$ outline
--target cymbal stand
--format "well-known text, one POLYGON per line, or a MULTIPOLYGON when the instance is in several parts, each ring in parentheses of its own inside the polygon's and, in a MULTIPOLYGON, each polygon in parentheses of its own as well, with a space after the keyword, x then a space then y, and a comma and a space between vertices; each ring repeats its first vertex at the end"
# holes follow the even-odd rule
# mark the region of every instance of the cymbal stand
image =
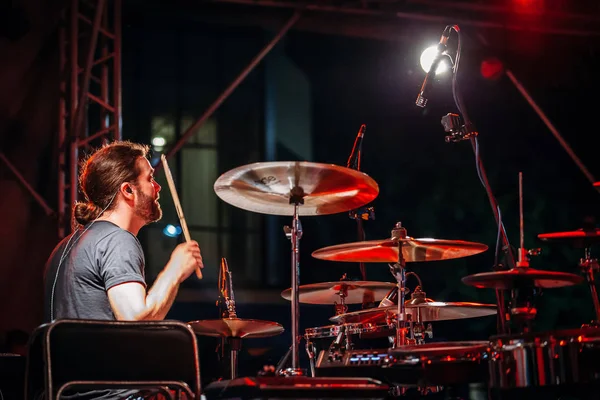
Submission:
POLYGON ((291 349, 292 363, 291 367, 281 372, 282 375, 289 376, 296 376, 305 375, 299 364, 299 344, 302 339, 299 333, 299 286, 300 264, 299 260, 300 240, 302 236, 302 227, 299 218, 298 211, 299 205, 304 204, 304 192, 302 188, 298 186, 294 186, 290 192, 290 198, 289 202, 294 205, 292 227, 284 227, 285 234, 291 242, 291 300, 292 344, 291 349))
POLYGON ((584 258, 580 260, 579 266, 583 273, 584 272, 590 289, 595 311, 595 320, 589 325, 596 326, 600 326, 600 303, 596 287, 594 274, 600 269, 597 259, 593 258, 591 255, 591 247, 585 247, 585 253, 584 258))
MULTIPOLYGON (((336 293, 340 298, 340 303, 334 301, 335 315, 343 314, 347 312, 348 308, 345 302, 345 299, 348 295, 348 286, 342 283, 337 293, 336 293)), ((345 272, 340 279, 341 282, 348 281, 347 275, 345 272)))
POLYGON ((389 264, 390 271, 396 280, 398 287, 398 292, 395 347, 403 346, 408 344, 408 340, 413 340, 412 335, 412 322, 409 315, 406 314, 405 304, 406 286, 406 262, 404 258, 402 249, 403 245, 403 241, 407 236, 406 228, 402 227, 401 222, 397 222, 392 232, 391 239, 398 241, 398 262, 393 264, 389 264), (410 331, 411 338, 406 338, 410 331))
MULTIPOLYGON (((532 323, 538 313, 534 302, 538 289, 534 287, 526 286, 528 287, 516 287, 511 290, 511 301, 510 314, 517 326, 520 332, 525 333, 530 331, 532 323)), ((516 268, 530 268, 529 255, 537 255, 536 250, 527 250, 524 245, 524 223, 523 200, 523 177, 522 172, 519 172, 519 222, 520 244, 518 251, 518 260, 516 264, 516 268)))
POLYGON ((348 289, 347 285, 342 284, 339 291, 336 293, 340 298, 340 303, 334 302, 335 311, 335 315, 338 315, 343 314, 347 312, 348 308, 345 302, 345 299, 348 295, 348 289))
MULTIPOLYGON (((511 297, 510 304, 510 315, 518 326, 519 332, 525 333, 531 331, 531 325, 537 314, 537 310, 532 299, 528 296, 533 288, 533 296, 535 299, 536 288, 527 286, 519 288, 519 287, 511 289, 510 293, 511 297)), ((516 265, 517 268, 529 268, 529 254, 525 246, 524 220, 523 211, 523 173, 519 171, 519 244, 518 257, 516 265)))

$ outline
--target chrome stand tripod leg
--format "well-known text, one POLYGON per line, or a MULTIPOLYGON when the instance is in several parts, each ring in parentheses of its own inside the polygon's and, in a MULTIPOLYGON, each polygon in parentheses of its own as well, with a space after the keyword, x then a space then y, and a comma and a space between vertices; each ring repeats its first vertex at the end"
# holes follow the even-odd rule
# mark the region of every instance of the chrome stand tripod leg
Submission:
POLYGON ((316 362, 315 347, 311 341, 307 339, 306 342, 306 350, 309 360, 311 377, 315 377, 316 375, 316 362))
POLYGON ((283 357, 280 360, 275 368, 276 373, 279 374, 283 373, 284 369, 284 367, 288 361, 289 358, 292 351, 292 347, 290 346, 283 357))

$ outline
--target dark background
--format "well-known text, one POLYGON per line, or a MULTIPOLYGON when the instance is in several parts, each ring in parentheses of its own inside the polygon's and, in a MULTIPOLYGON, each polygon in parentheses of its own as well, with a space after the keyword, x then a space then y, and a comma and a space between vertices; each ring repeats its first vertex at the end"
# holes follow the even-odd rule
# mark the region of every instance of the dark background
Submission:
MULTIPOLYGON (((310 145, 310 161, 345 165, 360 124, 367 124, 360 169, 376 180, 381 191, 374 203, 377 219, 365 223, 367 239, 385 239, 396 221, 402 221, 410 236, 476 241, 490 246, 490 251, 469 258, 409 265, 421 278, 428 296, 438 301, 495 302, 493 291, 474 289, 461 283, 462 276, 491 270, 497 230, 490 205, 476 174, 473 150, 468 142, 446 144, 440 118, 455 109, 448 75, 437 79, 429 106, 424 111, 413 104, 424 76, 418 62, 423 47, 436 43, 447 22, 461 25, 463 45, 459 83, 468 110, 479 132, 481 154, 512 245, 519 247, 518 172, 523 172, 525 247, 542 247, 542 254, 530 260, 532 268, 578 273, 577 264, 584 251, 564 245, 550 246, 535 239, 539 233, 579 229, 586 218, 597 218, 599 195, 505 74, 491 80, 481 76, 481 61, 496 56, 522 83, 593 175, 598 173, 597 123, 600 59, 598 33, 586 27, 598 25, 598 6, 592 2, 575 7, 561 2, 493 2, 511 12, 477 13, 477 4, 445 14, 447 21, 428 21, 308 12, 215 114, 219 123, 218 174, 248 163, 266 160, 266 107, 277 64, 268 61, 286 59, 305 80, 287 80, 287 97, 278 99, 295 109, 295 88, 309 91, 310 126, 306 136, 291 139, 310 145), (531 16, 518 7, 534 7, 540 14, 531 16), (460 23, 465 19, 486 24, 460 23)), ((199 116, 285 22, 293 10, 201 2, 123 2, 123 138, 150 143, 150 117, 160 114, 199 116)), ((52 206, 56 206, 57 37, 58 3, 35 1, 12 3, 21 9, 26 23, 12 17, 0 42, 0 150, 52 206)), ((57 240, 55 220, 45 215, 4 163, 0 163, 0 327, 4 333, 19 330, 28 333, 41 322, 43 264, 57 240)), ((289 245, 280 230, 290 218, 260 216, 245 228, 260 230, 260 257, 251 262, 237 240, 231 239, 225 253, 234 272, 239 317, 279 321, 287 330, 281 337, 244 342, 242 373, 252 374, 265 363, 276 363, 289 346, 290 308, 277 294, 290 286, 289 245)), ((304 233, 301 243, 301 284, 338 280, 344 272, 352 279, 360 279, 358 265, 326 262, 312 258, 309 253, 324 246, 356 241, 356 223, 343 214, 302 218, 304 233)), ((593 319, 593 308, 586 285, 545 291, 539 300, 536 331, 575 327, 593 319)), ((214 283, 187 281, 168 318, 186 321, 218 317, 214 299, 201 293, 214 293, 214 283)), ((496 332, 494 317, 435 323, 433 332, 437 340, 483 340, 496 332)), ((333 306, 301 306, 301 328, 327 325, 333 306)), ((291 132, 277 131, 276 161, 308 159, 285 144, 291 132)), ((367 280, 392 281, 386 265, 367 265, 367 280)), ((215 340, 200 338, 205 357, 214 355, 215 340)), ((247 212, 223 205, 234 220, 245 218, 247 212)), ((300 112, 286 115, 290 126, 307 116, 300 112)), ((152 236, 139 234, 145 249, 156 245, 152 236)), ((166 238, 162 243, 170 252, 178 240, 166 238)), ((422 13, 439 14, 435 6, 423 6, 422 13)), ((186 204, 186 210, 203 204, 186 204)), ((212 182, 203 190, 212 191, 212 182)))

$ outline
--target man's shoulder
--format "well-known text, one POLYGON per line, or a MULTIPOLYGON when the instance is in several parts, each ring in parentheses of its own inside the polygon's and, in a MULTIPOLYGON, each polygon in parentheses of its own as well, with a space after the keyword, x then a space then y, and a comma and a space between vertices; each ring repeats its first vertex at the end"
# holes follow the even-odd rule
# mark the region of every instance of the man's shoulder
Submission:
POLYGON ((139 243, 138 239, 130 232, 121 228, 118 226, 108 221, 96 221, 95 226, 90 226, 90 232, 93 235, 96 245, 101 245, 105 243, 128 245, 133 244, 138 245, 139 243))
POLYGON ((134 236, 129 232, 109 221, 100 220, 94 222, 93 225, 89 226, 89 230, 95 234, 98 238, 110 236, 123 237, 129 237, 134 238, 134 236))

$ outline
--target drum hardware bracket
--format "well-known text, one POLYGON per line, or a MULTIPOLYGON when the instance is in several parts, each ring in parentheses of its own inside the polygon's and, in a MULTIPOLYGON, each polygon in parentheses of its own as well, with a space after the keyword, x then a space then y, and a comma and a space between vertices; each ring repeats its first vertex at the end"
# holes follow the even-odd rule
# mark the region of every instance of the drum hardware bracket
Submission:
POLYGON ((390 396, 395 397, 402 397, 408 395, 410 390, 415 390, 420 394, 418 395, 424 396, 441 392, 445 388, 442 386, 434 386, 428 387, 419 385, 415 387, 411 385, 395 385, 390 388, 389 392, 390 396))
MULTIPOLYGON (((411 324, 412 330, 411 335, 411 339, 414 339, 414 344, 424 344, 425 337, 426 335, 429 339, 433 338, 433 331, 431 322, 426 325, 420 321, 416 321, 411 324)), ((411 294, 411 303, 413 302, 417 304, 427 302, 426 293, 422 290, 421 286, 417 286, 411 294)), ((413 274, 412 275, 416 276, 420 284, 421 282, 417 274, 413 272, 410 272, 405 275, 413 274)))
POLYGON ((587 246, 584 250, 584 258, 581 259, 579 263, 579 267, 585 275, 591 294, 594 306, 595 314, 595 320, 591 322, 591 325, 596 326, 600 326, 600 302, 597 291, 596 286, 595 278, 595 274, 599 269, 600 267, 597 259, 593 258, 591 254, 591 248, 587 246))
MULTIPOLYGON (((340 297, 340 303, 334 302, 334 306, 336 315, 338 315, 343 314, 347 312, 348 308, 345 302, 345 299, 348 295, 348 289, 347 285, 343 284, 342 284, 339 290, 336 294, 340 297)), ((340 280, 341 281, 343 281, 347 279, 347 274, 344 274, 340 280)))
POLYGON ((375 220, 375 212, 374 207, 362 207, 357 209, 349 211, 349 215, 350 219, 354 219, 354 220, 358 219, 367 221, 368 220, 375 220))
POLYGON ((441 123, 445 131, 451 134, 444 137, 447 143, 454 143, 470 139, 474 136, 478 136, 478 132, 474 130, 472 124, 468 128, 467 125, 462 123, 460 116, 457 114, 449 113, 441 118, 441 123))

